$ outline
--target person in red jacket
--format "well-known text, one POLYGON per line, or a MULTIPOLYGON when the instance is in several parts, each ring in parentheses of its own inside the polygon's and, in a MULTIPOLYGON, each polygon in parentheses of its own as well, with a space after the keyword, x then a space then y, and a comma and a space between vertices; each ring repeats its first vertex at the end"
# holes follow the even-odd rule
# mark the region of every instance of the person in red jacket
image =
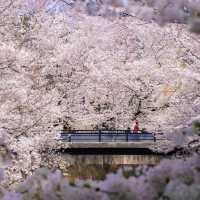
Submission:
POLYGON ((136 121, 134 126, 133 131, 134 132, 138 133, 139 131, 139 125, 138 121, 136 121))

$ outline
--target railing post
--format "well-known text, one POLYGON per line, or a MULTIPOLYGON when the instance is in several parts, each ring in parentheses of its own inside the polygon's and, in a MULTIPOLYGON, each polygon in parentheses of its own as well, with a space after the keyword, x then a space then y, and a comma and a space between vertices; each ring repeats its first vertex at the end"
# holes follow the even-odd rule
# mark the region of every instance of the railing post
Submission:
POLYGON ((156 138, 155 133, 153 133, 154 141, 155 142, 156 142, 156 138))
POLYGON ((99 142, 101 142, 101 130, 99 130, 99 142))
POLYGON ((125 131, 126 135, 126 140, 128 143, 128 135, 129 131, 127 130, 125 131))

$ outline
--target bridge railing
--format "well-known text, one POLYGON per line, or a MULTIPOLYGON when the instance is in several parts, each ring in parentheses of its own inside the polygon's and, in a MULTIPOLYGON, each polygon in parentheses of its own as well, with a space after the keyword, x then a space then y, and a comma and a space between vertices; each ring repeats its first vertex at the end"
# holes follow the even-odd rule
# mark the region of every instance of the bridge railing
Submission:
POLYGON ((60 139, 63 140, 70 142, 126 142, 148 140, 152 141, 156 141, 155 135, 153 133, 145 132, 135 132, 127 130, 71 130, 69 131, 61 131, 60 135, 60 139))

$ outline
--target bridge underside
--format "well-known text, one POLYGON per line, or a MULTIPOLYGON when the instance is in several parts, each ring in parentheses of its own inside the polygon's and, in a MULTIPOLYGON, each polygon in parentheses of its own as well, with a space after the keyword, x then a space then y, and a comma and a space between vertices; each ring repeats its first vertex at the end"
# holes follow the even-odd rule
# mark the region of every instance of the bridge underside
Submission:
POLYGON ((95 148, 73 148, 69 149, 63 149, 57 150, 61 153, 65 153, 73 155, 159 155, 163 156, 164 154, 166 157, 166 154, 154 152, 151 150, 147 148, 132 148, 126 149, 128 148, 95 148))
POLYGON ((124 148, 128 149, 139 148, 148 148, 154 144, 154 142, 152 141, 140 141, 138 142, 69 142, 66 144, 67 148, 73 149, 76 148, 96 148, 101 149, 110 148, 119 149, 124 148))

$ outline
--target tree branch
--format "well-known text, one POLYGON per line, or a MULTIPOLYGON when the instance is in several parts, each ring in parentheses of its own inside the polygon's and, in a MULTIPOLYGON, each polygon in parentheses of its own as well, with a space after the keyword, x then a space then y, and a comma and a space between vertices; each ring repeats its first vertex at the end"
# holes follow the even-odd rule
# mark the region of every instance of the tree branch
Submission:
POLYGON ((4 13, 6 10, 10 8, 13 3, 13 0, 11 0, 9 4, 2 10, 0 11, 0 15, 4 13))

